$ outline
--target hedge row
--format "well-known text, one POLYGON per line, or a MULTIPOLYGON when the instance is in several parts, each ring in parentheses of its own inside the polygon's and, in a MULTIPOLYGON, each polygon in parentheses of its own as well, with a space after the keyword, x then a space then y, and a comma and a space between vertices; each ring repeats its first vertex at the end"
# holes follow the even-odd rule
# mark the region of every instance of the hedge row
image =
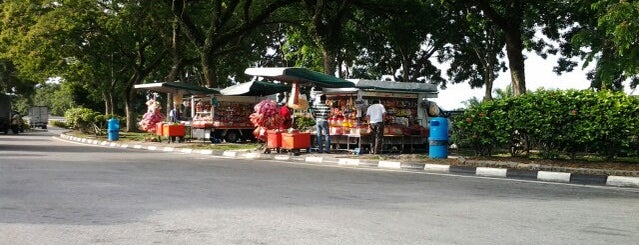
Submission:
POLYGON ((470 147, 479 155, 487 156, 497 149, 510 149, 511 155, 515 156, 533 150, 538 150, 543 158, 556 158, 565 153, 573 159, 577 153, 594 153, 611 160, 618 155, 636 154, 637 134, 639 130, 639 98, 627 95, 623 92, 580 90, 539 90, 520 96, 484 102, 470 107, 464 114, 453 119, 453 140, 461 147, 470 147))

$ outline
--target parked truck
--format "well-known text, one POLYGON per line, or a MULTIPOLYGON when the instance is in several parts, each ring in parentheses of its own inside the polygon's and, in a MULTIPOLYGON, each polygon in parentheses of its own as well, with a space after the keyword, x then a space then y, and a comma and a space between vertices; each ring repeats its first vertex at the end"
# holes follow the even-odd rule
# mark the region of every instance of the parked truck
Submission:
POLYGON ((49 116, 48 107, 44 106, 34 106, 29 109, 28 115, 29 117, 29 123, 31 128, 39 127, 43 129, 47 129, 48 121, 49 116))
POLYGON ((4 94, 0 94, 0 132, 2 132, 7 135, 11 126, 11 119, 12 113, 11 100, 10 96, 4 94))

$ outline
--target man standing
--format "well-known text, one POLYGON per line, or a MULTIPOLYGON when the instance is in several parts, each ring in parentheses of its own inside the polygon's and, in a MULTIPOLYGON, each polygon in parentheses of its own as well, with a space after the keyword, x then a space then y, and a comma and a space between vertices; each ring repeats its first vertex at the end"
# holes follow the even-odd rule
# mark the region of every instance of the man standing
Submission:
POLYGON ((384 124, 383 119, 386 112, 385 107, 381 103, 379 99, 375 99, 373 104, 368 107, 366 114, 371 132, 370 132, 374 139, 374 145, 371 150, 371 154, 380 154, 381 152, 383 138, 384 128, 384 124))
POLYGON ((312 114, 314 118, 316 123, 318 152, 330 153, 330 139, 328 118, 330 115, 330 108, 325 104, 326 100, 326 95, 321 95, 318 101, 314 102, 313 110, 312 114), (324 142, 324 147, 322 146, 324 142))

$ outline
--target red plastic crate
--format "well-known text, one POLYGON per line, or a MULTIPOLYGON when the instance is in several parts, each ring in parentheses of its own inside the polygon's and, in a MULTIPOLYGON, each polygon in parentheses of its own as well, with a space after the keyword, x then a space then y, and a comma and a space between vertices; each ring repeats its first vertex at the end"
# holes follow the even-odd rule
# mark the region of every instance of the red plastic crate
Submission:
POLYGON ((281 148, 288 149, 303 149, 310 148, 311 140, 310 133, 282 133, 282 144, 281 148))
POLYGON ((273 130, 269 130, 268 132, 267 130, 267 148, 280 148, 282 145, 282 133, 278 131, 273 130))
POLYGON ((166 136, 181 136, 179 137, 185 136, 185 126, 183 125, 174 125, 164 124, 163 127, 163 135, 166 136))

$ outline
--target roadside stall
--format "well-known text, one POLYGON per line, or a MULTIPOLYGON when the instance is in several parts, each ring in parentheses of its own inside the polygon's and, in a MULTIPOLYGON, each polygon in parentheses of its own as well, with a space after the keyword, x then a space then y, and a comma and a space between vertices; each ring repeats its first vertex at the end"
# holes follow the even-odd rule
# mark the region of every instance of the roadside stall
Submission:
POLYGON ((370 136, 365 119, 366 109, 373 99, 380 99, 387 111, 384 121, 384 152, 397 152, 414 151, 416 146, 423 146, 427 141, 428 133, 429 117, 439 115, 437 104, 427 99, 437 97, 437 89, 435 85, 424 83, 379 81, 375 80, 349 79, 356 86, 352 88, 333 89, 327 88, 320 92, 327 95, 327 104, 332 108, 332 115, 329 119, 329 125, 331 133, 331 142, 335 148, 348 150, 370 148, 370 136))
POLYGON ((222 138, 227 142, 233 143, 239 140, 250 140, 254 139, 253 131, 256 129, 248 116, 252 114, 255 105, 266 99, 270 96, 279 93, 290 91, 292 86, 262 81, 253 81, 230 86, 221 90, 219 95, 214 95, 213 98, 215 105, 211 107, 212 124, 215 137, 222 138))
MULTIPOLYGON (((183 139, 188 136, 190 139, 193 135, 190 118, 176 114, 187 109, 190 104, 182 99, 186 96, 195 96, 215 94, 219 94, 218 90, 208 88, 192 84, 180 82, 161 82, 159 83, 138 84, 133 87, 139 89, 144 89, 156 92, 167 94, 166 109, 166 115, 170 115, 172 109, 175 109, 172 123, 168 116, 164 116, 161 112, 162 104, 153 97, 147 102, 148 110, 143 117, 139 125, 142 130, 154 133, 160 138, 163 136, 168 138, 171 141, 175 141, 176 138, 183 139)), ((179 113, 183 115, 187 114, 179 113)))
MULTIPOLYGON (((291 84, 291 92, 289 95, 287 106, 297 111, 306 111, 309 106, 308 98, 303 98, 300 94, 300 87, 336 88, 345 88, 354 87, 353 83, 349 81, 325 74, 309 70, 305 68, 281 67, 275 68, 249 68, 245 70, 245 74, 286 83, 291 84)), ((310 132, 301 132, 298 130, 290 130, 281 134, 281 148, 297 154, 302 150, 309 150, 311 146, 311 136, 310 132)))

